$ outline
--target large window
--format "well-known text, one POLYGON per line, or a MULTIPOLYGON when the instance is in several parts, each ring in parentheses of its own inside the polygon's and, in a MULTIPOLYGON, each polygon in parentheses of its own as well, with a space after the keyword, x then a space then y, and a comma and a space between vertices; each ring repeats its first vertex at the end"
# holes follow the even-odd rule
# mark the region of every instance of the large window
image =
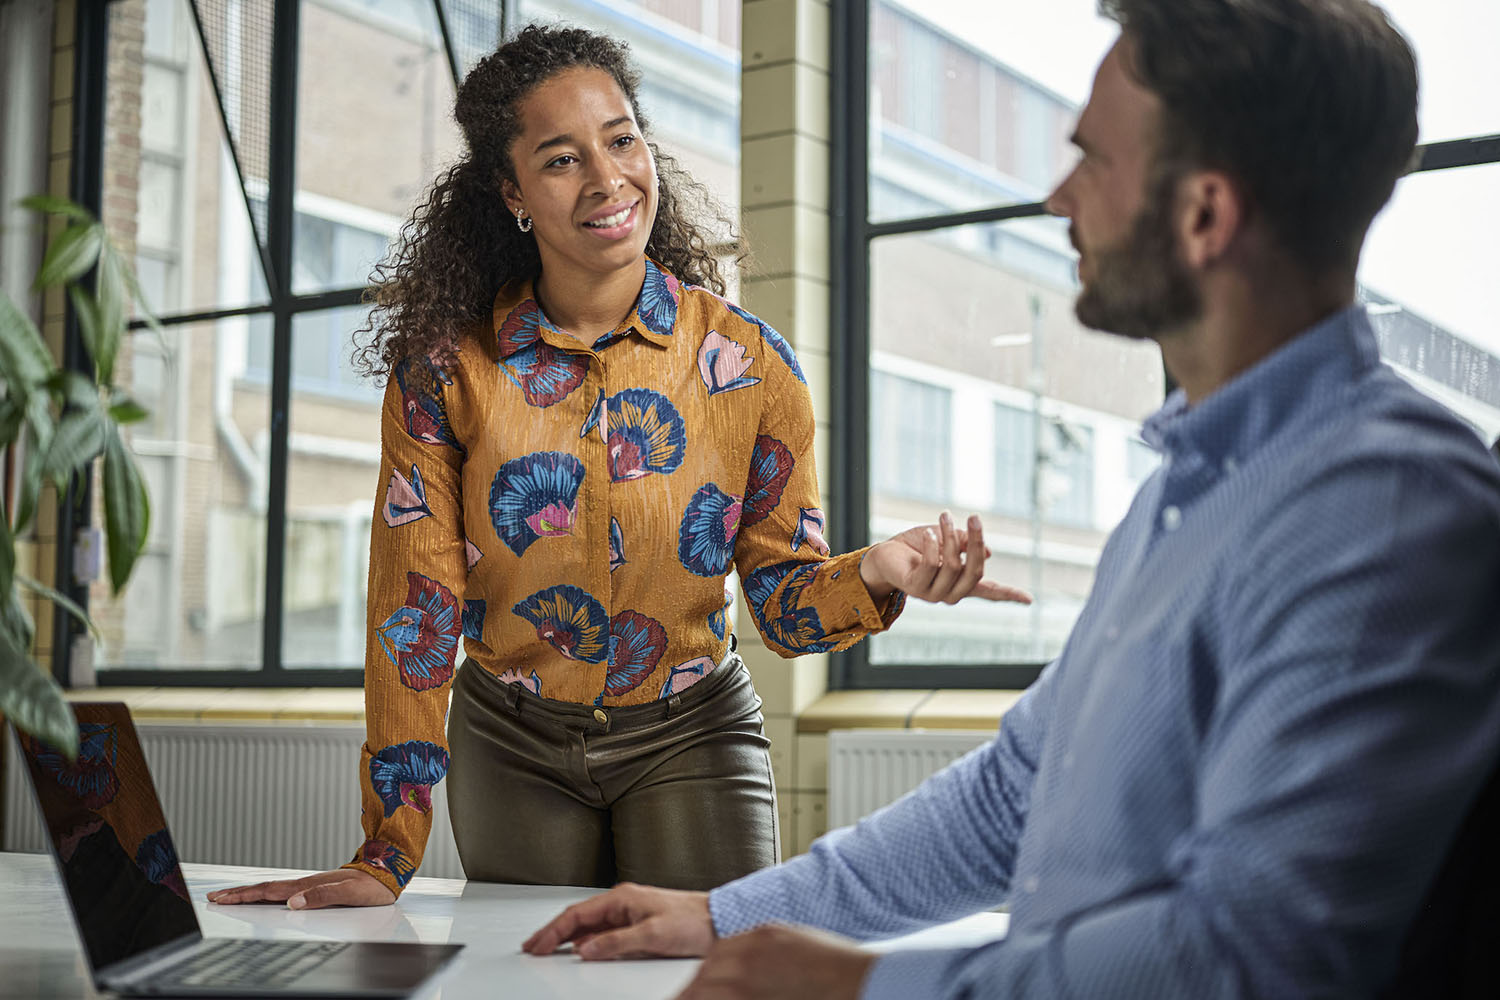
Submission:
MULTIPOLYGON (((153 502, 151 534, 130 586, 116 598, 102 582, 72 592, 87 599, 102 632, 94 663, 104 683, 359 684, 365 648, 365 591, 370 523, 382 471, 379 466, 380 387, 352 369, 353 332, 367 319, 362 287, 433 178, 463 150, 451 113, 456 79, 521 23, 558 21, 590 27, 627 42, 645 78, 641 101, 659 142, 736 216, 739 184, 739 0, 265 0, 119 0, 107 6, 108 47, 101 160, 103 217, 117 241, 133 253, 148 301, 166 325, 163 339, 141 332, 120 360, 120 377, 152 410, 149 420, 128 429, 153 502)), ((66 642, 56 671, 67 675, 66 642)))
MULTIPOLYGON (((833 494, 846 502, 844 547, 867 543, 948 510, 983 515, 991 548, 990 575, 1035 592, 1031 608, 965 602, 954 608, 909 605, 900 626, 839 656, 834 681, 849 686, 992 686, 1025 683, 1061 648, 1087 595, 1102 545, 1159 459, 1139 438, 1140 421, 1161 404, 1167 387, 1156 347, 1086 331, 1072 316, 1076 260, 1061 222, 1048 218, 1040 202, 1074 162, 1068 139, 1098 62, 1118 34, 1093 1, 852 0, 834 4, 835 213, 834 286, 836 354, 835 405, 852 425, 836 444, 833 494), (950 439, 945 448, 921 448, 920 411, 897 386, 912 381, 945 400, 950 439), (935 454, 952 462, 944 491, 930 488, 935 454)), ((1383 353, 1398 371, 1460 415, 1489 440, 1500 434, 1500 343, 1488 301, 1495 258, 1490 242, 1500 220, 1500 114, 1488 96, 1500 91, 1500 65, 1477 39, 1500 37, 1500 8, 1486 0, 1434 5, 1417 0, 1392 0, 1384 5, 1415 44, 1423 77, 1421 170, 1404 180, 1371 234, 1360 277, 1360 298, 1370 303, 1383 353)))

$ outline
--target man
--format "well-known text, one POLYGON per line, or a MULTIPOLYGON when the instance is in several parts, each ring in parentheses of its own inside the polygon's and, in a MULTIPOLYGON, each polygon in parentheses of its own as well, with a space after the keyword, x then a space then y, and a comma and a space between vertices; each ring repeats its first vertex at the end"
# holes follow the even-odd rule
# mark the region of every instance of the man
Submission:
POLYGON ((1107 544, 1090 598, 1064 651, 1005 718, 996 740, 855 827, 828 834, 808 854, 702 895, 625 886, 569 909, 525 943, 527 952, 546 955, 568 940, 583 958, 707 954, 685 997, 1368 997, 1392 980, 1406 933, 1500 745, 1500 471, 1472 433, 1381 365, 1364 311, 1353 306, 1357 257, 1369 224, 1409 160, 1417 131, 1415 58, 1381 12, 1362 0, 1105 0, 1122 36, 1100 67, 1074 137, 1083 159, 1048 202, 1071 220, 1082 288, 1076 312, 1088 326, 1157 341, 1178 389, 1144 431, 1166 457, 1107 544), (896 935, 1010 902, 1009 935, 986 947, 873 955, 839 940, 774 924, 807 924, 861 940, 896 935))

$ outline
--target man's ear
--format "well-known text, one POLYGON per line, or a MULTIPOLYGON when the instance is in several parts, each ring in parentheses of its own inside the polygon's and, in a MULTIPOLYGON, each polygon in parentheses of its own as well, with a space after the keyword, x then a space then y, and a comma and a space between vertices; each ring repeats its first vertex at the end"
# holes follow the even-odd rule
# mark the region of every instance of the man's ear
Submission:
POLYGON ((1179 181, 1175 214, 1178 242, 1184 263, 1195 270, 1203 270, 1223 257, 1242 230, 1246 220, 1245 201, 1241 190, 1229 176, 1219 171, 1203 170, 1189 173, 1179 181))

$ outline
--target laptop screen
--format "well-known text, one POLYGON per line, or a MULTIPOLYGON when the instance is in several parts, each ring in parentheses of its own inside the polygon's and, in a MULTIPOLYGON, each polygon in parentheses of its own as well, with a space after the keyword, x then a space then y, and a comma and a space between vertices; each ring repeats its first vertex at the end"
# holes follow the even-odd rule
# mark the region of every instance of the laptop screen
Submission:
POLYGON ((136 731, 124 704, 73 704, 81 732, 78 760, 70 763, 48 744, 18 733, 19 741, 84 946, 94 971, 183 937, 200 937, 198 923, 136 731))

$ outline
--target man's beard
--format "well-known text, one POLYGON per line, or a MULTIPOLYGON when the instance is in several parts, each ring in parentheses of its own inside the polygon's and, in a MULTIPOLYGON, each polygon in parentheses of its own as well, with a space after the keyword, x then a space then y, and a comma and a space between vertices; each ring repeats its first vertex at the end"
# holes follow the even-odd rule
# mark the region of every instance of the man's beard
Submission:
MULTIPOLYGON (((1093 263, 1093 279, 1084 286, 1074 307, 1078 319, 1084 326, 1137 340, 1163 336, 1199 318, 1203 309, 1200 292, 1176 251, 1172 220, 1179 171, 1160 169, 1156 173, 1147 198, 1122 244, 1088 251, 1093 263)), ((1077 247, 1076 228, 1071 235, 1077 247)))

